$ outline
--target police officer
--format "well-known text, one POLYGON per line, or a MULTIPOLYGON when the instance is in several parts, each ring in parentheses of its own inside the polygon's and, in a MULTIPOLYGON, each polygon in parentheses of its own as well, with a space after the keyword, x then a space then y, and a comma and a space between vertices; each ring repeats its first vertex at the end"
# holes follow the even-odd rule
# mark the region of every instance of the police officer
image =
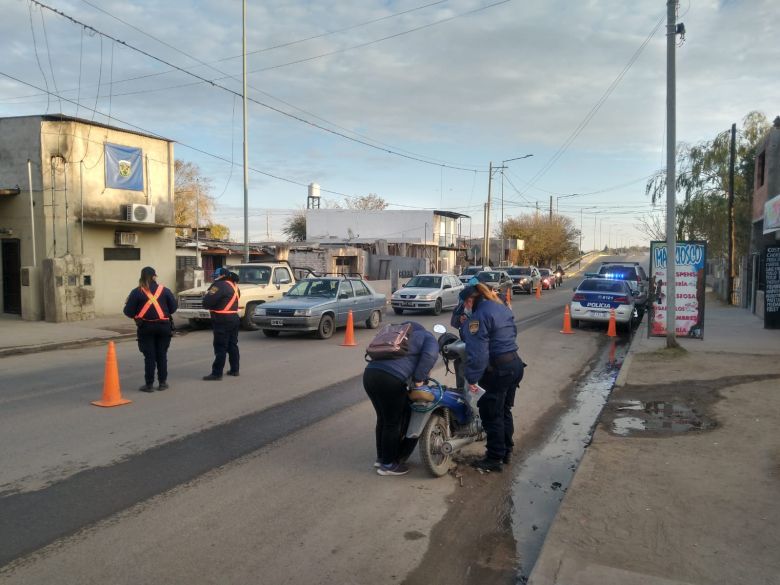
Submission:
POLYGON ((137 338, 139 349, 144 356, 145 374, 145 384, 138 389, 144 392, 152 392, 156 368, 158 381, 158 390, 167 390, 167 354, 173 331, 172 315, 177 309, 177 304, 174 296, 170 290, 156 282, 156 270, 150 266, 142 269, 138 287, 131 291, 125 303, 124 312, 126 316, 135 320, 137 327, 137 338))
POLYGON ((502 463, 508 464, 511 458, 514 426, 512 412, 516 390, 523 376, 524 364, 518 354, 517 331, 512 311, 500 302, 495 293, 482 283, 464 290, 464 313, 466 317, 460 327, 461 336, 466 345, 467 361, 463 372, 470 391, 477 391, 477 383, 486 391, 478 403, 480 415, 487 438, 487 451, 485 457, 471 464, 476 468, 485 471, 502 471, 502 463))
POLYGON ((211 275, 214 281, 203 298, 203 307, 210 310, 213 329, 213 344, 215 356, 211 373, 202 378, 210 381, 221 380, 226 359, 226 354, 229 361, 230 368, 227 374, 231 376, 239 376, 239 364, 238 333, 240 325, 240 319, 238 313, 240 291, 237 285, 238 276, 221 266, 211 275))

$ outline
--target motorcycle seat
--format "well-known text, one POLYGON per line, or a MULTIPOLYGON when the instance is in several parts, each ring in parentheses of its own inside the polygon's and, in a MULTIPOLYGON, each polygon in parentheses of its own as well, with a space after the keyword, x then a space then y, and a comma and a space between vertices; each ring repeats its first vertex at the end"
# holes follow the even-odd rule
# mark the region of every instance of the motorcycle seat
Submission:
POLYGON ((435 401, 436 397, 433 393, 428 390, 418 389, 414 389, 408 392, 409 399, 413 402, 430 402, 435 401))

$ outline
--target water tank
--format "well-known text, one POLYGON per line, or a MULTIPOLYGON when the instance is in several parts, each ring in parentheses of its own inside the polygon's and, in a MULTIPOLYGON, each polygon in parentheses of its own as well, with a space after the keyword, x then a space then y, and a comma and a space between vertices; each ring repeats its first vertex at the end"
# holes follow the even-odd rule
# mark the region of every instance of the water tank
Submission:
POLYGON ((319 184, 315 183, 310 183, 308 187, 308 195, 309 197, 318 198, 320 197, 320 188, 319 184))

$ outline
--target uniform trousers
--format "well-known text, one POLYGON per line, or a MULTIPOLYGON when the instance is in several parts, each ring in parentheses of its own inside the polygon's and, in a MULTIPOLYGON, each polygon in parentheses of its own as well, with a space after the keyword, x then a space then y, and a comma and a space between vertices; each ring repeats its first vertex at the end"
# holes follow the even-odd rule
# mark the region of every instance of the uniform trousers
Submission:
POLYGON ((500 460, 513 449, 514 422, 512 412, 516 391, 523 377, 524 364, 516 352, 511 360, 488 368, 479 381, 479 385, 486 391, 478 403, 480 415, 487 442, 486 450, 488 459, 500 460))
POLYGON ((154 382, 156 369, 159 383, 167 383, 167 354, 173 332, 170 320, 162 321, 145 321, 141 320, 138 324, 137 331, 138 348, 144 356, 145 376, 145 383, 151 386, 154 382))
POLYGON ((227 356, 229 363, 231 372, 238 373, 240 357, 238 345, 238 334, 240 326, 240 320, 238 315, 230 315, 226 317, 222 316, 215 316, 212 318, 213 326, 213 345, 215 357, 212 367, 212 375, 220 377, 222 376, 227 356))
POLYGON ((388 465, 405 460, 412 454, 417 443, 417 439, 409 439, 405 437, 411 413, 408 397, 407 383, 387 372, 373 368, 366 368, 363 377, 364 388, 372 403, 376 412, 377 420, 375 430, 375 434, 377 457, 380 463, 388 465))

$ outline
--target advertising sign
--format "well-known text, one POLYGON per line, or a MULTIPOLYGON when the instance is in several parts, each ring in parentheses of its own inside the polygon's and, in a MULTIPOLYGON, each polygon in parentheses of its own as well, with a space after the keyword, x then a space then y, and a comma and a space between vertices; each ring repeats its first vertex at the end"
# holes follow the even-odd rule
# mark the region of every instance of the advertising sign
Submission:
MULTIPOLYGON (((675 307, 676 311, 675 332, 676 336, 703 339, 706 250, 706 242, 682 241, 677 243, 675 257, 675 307)), ((649 331, 651 336, 666 336, 667 306, 670 300, 667 296, 667 243, 654 241, 651 245, 649 296, 650 294, 649 331)))
POLYGON ((768 329, 780 329, 780 246, 766 246, 764 256, 765 292, 764 323, 764 327, 768 329))
POLYGON ((105 143, 105 171, 106 187, 129 190, 144 191, 142 153, 140 148, 129 147, 107 143, 105 143))
POLYGON ((768 234, 780 230, 780 194, 768 200, 765 205, 764 211, 763 234, 768 234))

